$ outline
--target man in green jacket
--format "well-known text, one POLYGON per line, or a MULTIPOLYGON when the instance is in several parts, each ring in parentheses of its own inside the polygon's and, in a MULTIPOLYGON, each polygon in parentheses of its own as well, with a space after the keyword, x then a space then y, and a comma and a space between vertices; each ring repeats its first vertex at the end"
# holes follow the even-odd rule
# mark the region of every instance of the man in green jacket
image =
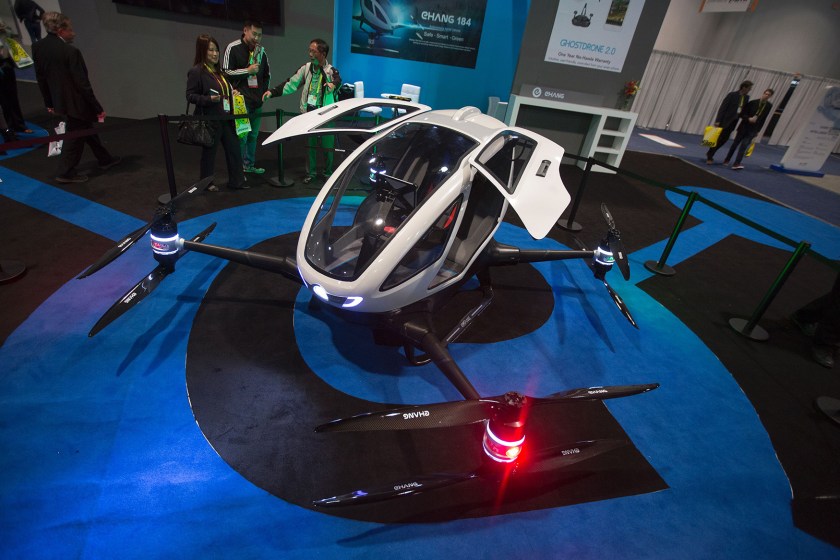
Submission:
MULTIPOLYGON (((338 89, 341 84, 341 79, 338 70, 327 61, 329 47, 324 40, 315 38, 309 43, 309 53, 310 61, 303 65, 289 78, 281 84, 263 93, 263 101, 273 97, 290 94, 300 90, 300 109, 301 113, 313 110, 335 103, 338 97, 338 89)), ((308 142, 309 148, 304 183, 310 183, 316 175, 316 159, 318 138, 309 137, 308 142)), ((329 177, 333 170, 333 162, 334 136, 322 136, 320 139, 324 154, 325 163, 324 176, 329 177)))

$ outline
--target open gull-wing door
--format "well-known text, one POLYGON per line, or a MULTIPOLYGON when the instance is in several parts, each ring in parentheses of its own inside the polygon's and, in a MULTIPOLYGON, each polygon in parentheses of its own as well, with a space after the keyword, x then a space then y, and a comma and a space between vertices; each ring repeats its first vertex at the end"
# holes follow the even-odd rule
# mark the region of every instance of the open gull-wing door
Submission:
POLYGON ((550 140, 533 132, 520 128, 512 127, 503 130, 482 145, 469 160, 470 165, 485 176, 500 191, 517 213, 530 234, 537 239, 543 238, 560 217, 570 202, 571 198, 560 177, 560 164, 564 151, 562 147, 550 140))
POLYGON ((430 106, 396 99, 353 98, 295 116, 274 132, 264 141, 263 145, 297 136, 345 133, 364 134, 372 136, 418 114, 431 110, 430 106), (381 116, 374 119, 372 109, 381 116))

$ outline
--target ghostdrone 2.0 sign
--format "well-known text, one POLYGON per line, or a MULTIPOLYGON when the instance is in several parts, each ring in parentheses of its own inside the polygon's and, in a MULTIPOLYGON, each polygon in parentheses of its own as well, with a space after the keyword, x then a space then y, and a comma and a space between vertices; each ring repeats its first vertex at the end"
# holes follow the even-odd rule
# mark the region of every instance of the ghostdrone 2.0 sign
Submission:
POLYGON ((486 0, 393 0, 354 0, 351 40, 351 52, 471 68, 475 67, 486 7, 486 0))
POLYGON ((617 72, 621 71, 634 35, 645 0, 560 0, 545 57, 545 61, 617 72))

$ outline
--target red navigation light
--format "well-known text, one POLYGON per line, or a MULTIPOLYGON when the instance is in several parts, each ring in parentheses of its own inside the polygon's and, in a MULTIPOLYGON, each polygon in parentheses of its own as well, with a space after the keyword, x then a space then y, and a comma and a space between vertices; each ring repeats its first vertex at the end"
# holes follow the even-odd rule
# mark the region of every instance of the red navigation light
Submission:
POLYGON ((490 423, 488 421, 483 439, 483 449, 488 456, 495 461, 502 463, 510 463, 516 460, 521 453, 523 444, 525 440, 524 434, 516 440, 504 439, 495 434, 490 427, 490 423))

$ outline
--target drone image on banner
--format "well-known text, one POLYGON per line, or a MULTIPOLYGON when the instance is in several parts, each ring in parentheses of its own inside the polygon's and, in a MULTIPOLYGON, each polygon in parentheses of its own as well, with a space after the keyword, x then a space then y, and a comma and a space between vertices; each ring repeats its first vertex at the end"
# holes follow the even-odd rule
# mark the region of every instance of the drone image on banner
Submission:
POLYGON ((398 29, 421 30, 422 26, 415 24, 405 24, 400 22, 392 5, 388 0, 360 0, 360 14, 352 16, 354 20, 359 21, 359 29, 368 35, 367 45, 353 44, 353 48, 357 50, 368 50, 373 53, 381 51, 398 54, 399 50, 382 46, 379 41, 385 36, 393 37, 398 29))
POLYGON ((417 0, 410 2, 403 0, 357 0, 352 7, 351 52, 370 55, 430 62, 438 64, 475 68, 486 8, 486 0, 475 1, 470 3, 417 0))
POLYGON ((508 126, 473 107, 433 112, 429 106, 397 99, 350 99, 292 118, 266 140, 264 145, 301 136, 348 134, 361 143, 326 182, 311 207, 301 229, 294 254, 276 255, 206 244, 215 224, 189 239, 181 238, 174 216, 177 202, 209 185, 208 177, 160 207, 150 223, 131 233, 84 272, 80 279, 108 265, 151 230, 151 244, 157 267, 116 302, 90 330, 92 337, 151 294, 189 250, 278 274, 303 286, 321 308, 348 322, 369 326, 377 343, 402 346, 407 360, 416 366, 432 362, 465 399, 461 401, 393 408, 325 422, 315 429, 319 432, 417 430, 484 423, 480 445, 487 464, 472 472, 420 474, 413 478, 311 501, 316 507, 335 507, 402 497, 481 477, 496 480, 555 471, 608 452, 628 443, 613 439, 568 441, 529 448, 528 415, 533 408, 554 407, 583 400, 596 401, 640 394, 658 388, 658 383, 573 389, 538 398, 513 392, 495 396, 481 396, 447 349, 493 301, 492 269, 526 263, 579 259, 589 260, 596 280, 603 283, 616 308, 634 327, 638 327, 626 304, 605 279, 615 263, 625 279, 629 279, 629 265, 615 220, 605 205, 600 206, 608 228, 596 249, 569 250, 520 248, 493 239, 510 207, 515 211, 531 237, 544 239, 571 201, 559 173, 564 150, 551 140, 525 129, 508 126), (477 279, 482 298, 449 333, 436 332, 433 319, 469 280, 477 279), (379 125, 359 115, 373 105, 393 116, 379 125))

